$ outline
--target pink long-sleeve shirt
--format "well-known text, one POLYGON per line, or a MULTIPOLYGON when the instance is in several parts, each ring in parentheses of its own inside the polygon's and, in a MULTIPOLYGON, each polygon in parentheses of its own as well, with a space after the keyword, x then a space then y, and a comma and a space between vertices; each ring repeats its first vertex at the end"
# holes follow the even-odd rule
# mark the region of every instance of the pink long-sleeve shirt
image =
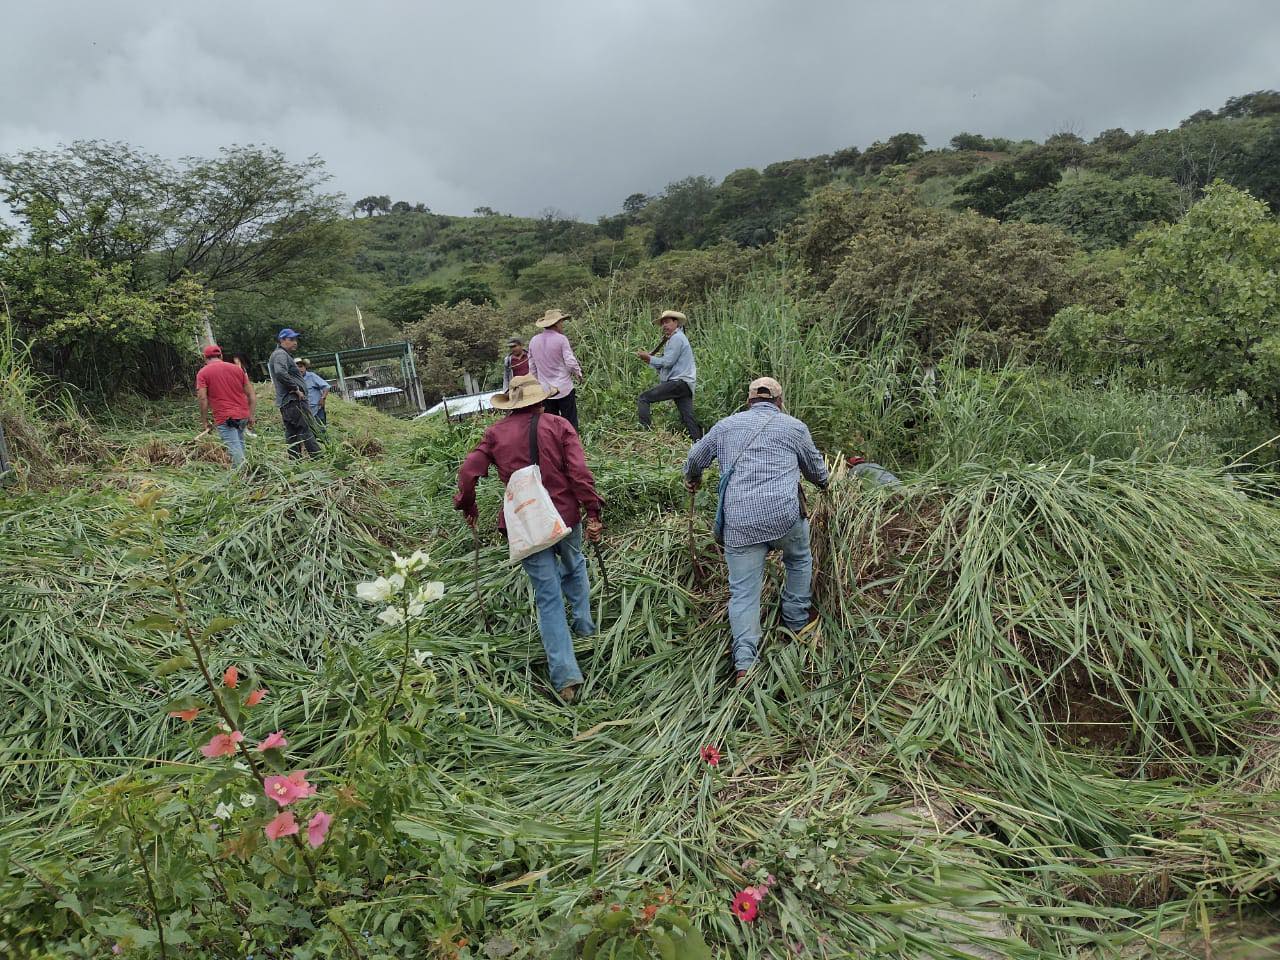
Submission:
POLYGON ((556 330, 546 329, 531 338, 528 348, 531 375, 535 376, 545 389, 557 388, 557 397, 564 397, 574 390, 573 377, 581 378, 583 374, 580 366, 565 335, 556 330))

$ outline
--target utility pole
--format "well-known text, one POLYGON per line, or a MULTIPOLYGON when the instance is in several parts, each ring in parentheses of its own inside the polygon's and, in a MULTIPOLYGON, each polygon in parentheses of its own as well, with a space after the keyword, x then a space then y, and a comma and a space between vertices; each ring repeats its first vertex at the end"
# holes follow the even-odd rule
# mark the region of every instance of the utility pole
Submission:
POLYGON ((362 347, 367 347, 365 328, 361 311, 357 304, 356 311, 361 339, 362 347))

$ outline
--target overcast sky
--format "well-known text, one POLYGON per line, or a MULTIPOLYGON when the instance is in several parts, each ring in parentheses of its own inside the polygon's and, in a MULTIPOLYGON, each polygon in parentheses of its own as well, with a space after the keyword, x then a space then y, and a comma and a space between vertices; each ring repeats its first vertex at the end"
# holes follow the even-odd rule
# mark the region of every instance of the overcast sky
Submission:
POLYGON ((162 156, 206 155, 234 142, 271 144, 297 159, 316 153, 326 160, 336 188, 353 200, 370 193, 424 203, 438 212, 467 213, 480 204, 527 215, 552 207, 584 219, 615 212, 630 192, 659 192, 668 182, 695 173, 721 178, 733 169, 860 145, 909 129, 939 147, 960 130, 1036 140, 1066 128, 1090 137, 1103 128, 1170 128, 1199 107, 1217 108, 1230 95, 1280 86, 1280 4, 1273 0, 891 0, 511 0, 359 0, 226 0, 198 3, 187 0, 0 0, 6 35, 0 60, 0 154, 89 138, 119 139, 162 156))

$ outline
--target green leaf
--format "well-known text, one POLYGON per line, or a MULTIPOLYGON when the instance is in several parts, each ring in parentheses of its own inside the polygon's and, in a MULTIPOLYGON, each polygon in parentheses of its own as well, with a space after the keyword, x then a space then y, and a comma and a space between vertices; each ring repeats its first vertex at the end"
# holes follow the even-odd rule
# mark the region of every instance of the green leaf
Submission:
POLYGON ((133 629, 157 632, 171 633, 178 630, 178 624, 172 617, 164 614, 154 613, 131 625, 133 629))
POLYGON ((157 677, 165 677, 177 671, 190 668, 194 665, 188 656, 184 655, 179 655, 170 658, 161 663, 156 669, 155 673, 157 677))
POLYGON ((226 631, 244 621, 239 619, 219 616, 210 620, 208 624, 202 632, 201 637, 206 639, 226 631))

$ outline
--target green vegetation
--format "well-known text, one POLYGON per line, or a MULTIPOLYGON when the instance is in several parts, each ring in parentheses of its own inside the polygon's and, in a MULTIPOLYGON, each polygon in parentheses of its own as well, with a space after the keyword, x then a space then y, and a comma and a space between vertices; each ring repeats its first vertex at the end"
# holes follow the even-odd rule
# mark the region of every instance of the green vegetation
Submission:
POLYGON ((18 470, 0 494, 0 681, 0 954, 21 958, 137 957, 668 958, 833 956, 1084 958, 1229 955, 1218 933, 1273 910, 1280 877, 1275 733, 1280 722, 1280 509, 1277 505, 1277 225, 1265 188, 1279 100, 1261 91, 1156 134, 1057 135, 1038 145, 962 133, 943 151, 906 132, 871 146, 633 195, 595 227, 562 215, 450 217, 374 194, 339 221, 318 167, 251 150, 173 168, 123 147, 97 144, 6 160, 0 170, 28 233, 3 237, 0 415, 18 470), (313 332, 306 350, 351 345, 358 308, 372 336, 412 340, 426 384, 445 393, 466 376, 494 381, 502 345, 553 299, 576 314, 568 330, 588 375, 580 395, 586 453, 605 501, 607 589, 591 559, 599 634, 577 644, 587 682, 572 709, 550 696, 526 581, 491 528, 502 490, 482 483, 478 550, 449 502, 458 464, 484 425, 401 422, 333 397, 323 455, 290 464, 267 397, 245 469, 232 474, 217 440, 194 436, 191 400, 142 399, 142 385, 186 381, 193 333, 210 302, 220 339, 257 356, 282 318, 313 332), (668 305, 685 309, 699 370, 698 417, 709 423, 738 409, 750 378, 771 373, 835 467, 830 492, 811 498, 821 631, 799 642, 775 629, 779 570, 767 573, 763 662, 741 689, 727 683, 724 569, 709 546, 714 484, 697 496, 692 557, 680 437, 634 429, 634 398, 653 376, 633 355, 657 342, 652 317, 668 305), (284 219, 210 260, 199 243, 249 177, 270 174, 284 219), (865 487, 842 464, 855 450, 900 474, 902 488, 865 487))

